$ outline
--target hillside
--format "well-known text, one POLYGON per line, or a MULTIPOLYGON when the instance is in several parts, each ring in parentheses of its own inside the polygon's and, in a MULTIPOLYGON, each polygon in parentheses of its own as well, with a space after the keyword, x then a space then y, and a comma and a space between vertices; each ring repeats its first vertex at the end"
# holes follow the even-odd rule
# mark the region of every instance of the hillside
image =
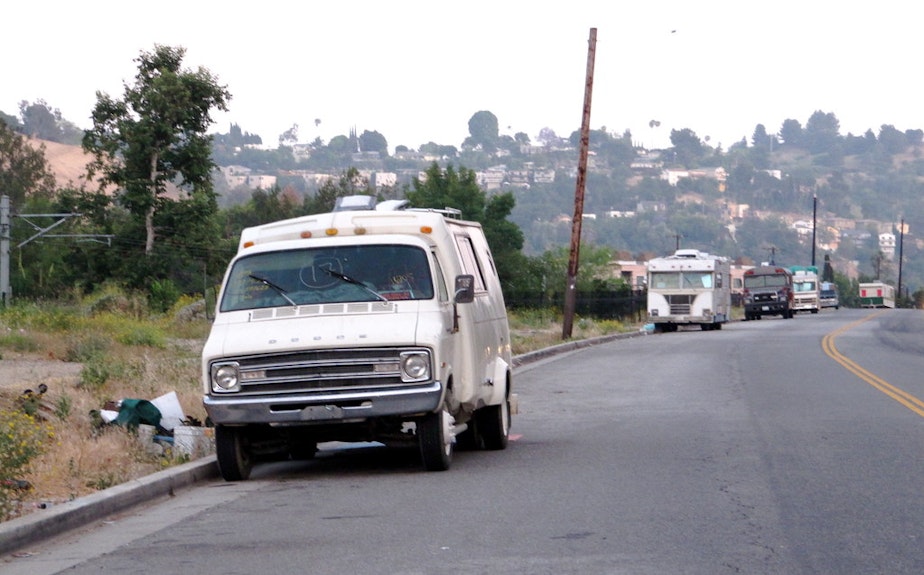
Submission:
POLYGON ((27 139, 28 143, 35 148, 45 147, 44 154, 50 168, 55 177, 58 188, 72 187, 79 187, 84 181, 86 166, 90 160, 90 156, 84 152, 80 146, 62 144, 45 140, 33 139, 27 139))

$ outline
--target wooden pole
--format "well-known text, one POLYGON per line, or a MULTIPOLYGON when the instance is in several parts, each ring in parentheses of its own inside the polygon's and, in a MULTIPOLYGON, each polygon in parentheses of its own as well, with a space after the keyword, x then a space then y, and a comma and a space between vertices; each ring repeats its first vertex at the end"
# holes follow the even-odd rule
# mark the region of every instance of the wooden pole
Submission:
POLYGON ((590 28, 584 100, 580 137, 580 144, 578 168, 575 192, 575 201, 567 276, 564 306, 562 339, 569 339, 572 334, 574 316, 576 304, 576 282, 579 264, 579 254, 584 194, 586 182, 587 161, 589 145, 589 126, 591 107, 596 38, 596 28, 590 28))

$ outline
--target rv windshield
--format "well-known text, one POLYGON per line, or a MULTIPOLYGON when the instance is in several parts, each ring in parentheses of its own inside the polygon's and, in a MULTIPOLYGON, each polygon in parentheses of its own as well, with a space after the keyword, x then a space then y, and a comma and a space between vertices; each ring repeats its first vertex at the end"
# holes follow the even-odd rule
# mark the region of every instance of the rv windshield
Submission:
POLYGON ((655 289, 688 289, 692 288, 697 289, 701 288, 710 289, 713 287, 712 274, 709 272, 652 272, 650 285, 655 289))
POLYGON ((229 275, 220 306, 222 312, 259 308, 357 301, 432 299, 434 293, 427 253, 419 247, 404 245, 363 245, 266 252, 243 257, 236 261, 229 275))

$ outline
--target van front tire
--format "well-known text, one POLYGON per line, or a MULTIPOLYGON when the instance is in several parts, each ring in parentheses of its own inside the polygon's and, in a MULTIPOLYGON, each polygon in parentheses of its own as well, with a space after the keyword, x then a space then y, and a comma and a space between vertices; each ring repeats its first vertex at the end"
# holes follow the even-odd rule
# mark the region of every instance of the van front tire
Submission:
POLYGON ((216 452, 219 469, 222 476, 226 481, 243 481, 248 479, 252 470, 253 460, 244 428, 218 425, 215 430, 216 452))

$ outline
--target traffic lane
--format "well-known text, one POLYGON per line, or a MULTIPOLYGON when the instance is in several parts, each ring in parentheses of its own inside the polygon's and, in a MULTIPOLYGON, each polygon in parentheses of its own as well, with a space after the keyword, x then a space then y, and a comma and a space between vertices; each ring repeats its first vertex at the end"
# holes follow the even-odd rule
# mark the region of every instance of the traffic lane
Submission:
MULTIPOLYGON (((920 417, 859 378, 823 352, 821 343, 826 335, 849 326, 869 315, 867 310, 842 310, 835 314, 786 326, 782 324, 750 325, 750 336, 772 344, 773 353, 754 353, 755 347, 733 348, 735 360, 756 376, 743 379, 747 402, 753 408, 757 434, 782 523, 792 553, 805 573, 872 572, 919 573, 924 565, 921 545, 924 506, 919 495, 924 428, 920 417)), ((865 321, 835 337, 839 349, 848 349, 854 361, 878 366, 878 376, 887 380, 904 377, 906 361, 916 361, 913 357, 893 356, 881 364, 875 358, 887 352, 878 342, 871 323, 865 321)))
POLYGON ((564 357, 518 378, 524 409, 518 421, 526 442, 531 438, 544 444, 567 443, 558 452, 554 465, 574 469, 575 485, 591 495, 582 513, 566 514, 559 522, 597 515, 613 517, 607 539, 613 550, 634 572, 691 573, 753 572, 794 572, 776 514, 776 507, 759 452, 755 448, 752 414, 743 400, 740 375, 723 351, 739 342, 733 328, 728 326, 720 332, 683 331, 602 346, 564 357))
POLYGON ((872 374, 888 374, 888 383, 924 399, 924 331, 924 311, 909 309, 858 310, 847 316, 849 329, 832 335, 836 350, 872 374))

